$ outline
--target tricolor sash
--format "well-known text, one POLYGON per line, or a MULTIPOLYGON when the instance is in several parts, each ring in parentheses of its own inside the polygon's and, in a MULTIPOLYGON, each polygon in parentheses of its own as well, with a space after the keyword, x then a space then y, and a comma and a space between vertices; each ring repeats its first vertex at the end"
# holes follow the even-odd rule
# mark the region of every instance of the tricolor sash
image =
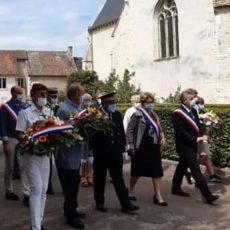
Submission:
POLYGON ((184 111, 180 108, 179 108, 174 111, 174 112, 178 114, 184 118, 189 124, 193 129, 199 133, 200 130, 198 126, 194 120, 184 111))
POLYGON ((33 134, 29 139, 30 142, 34 140, 35 138, 39 138, 40 136, 54 134, 61 133, 68 130, 73 130, 74 127, 70 124, 65 124, 61 125, 57 125, 48 127, 33 134))
POLYGON ((78 113, 77 118, 79 118, 88 110, 85 109, 83 110, 82 111, 78 113))
POLYGON ((157 134, 156 135, 158 139, 160 135, 160 129, 159 125, 156 120, 155 120, 142 108, 137 109, 142 112, 140 113, 142 113, 144 118, 150 127, 152 131, 153 131, 157 134))
POLYGON ((14 121, 17 122, 18 114, 17 116, 16 112, 6 103, 2 105, 7 111, 14 121))

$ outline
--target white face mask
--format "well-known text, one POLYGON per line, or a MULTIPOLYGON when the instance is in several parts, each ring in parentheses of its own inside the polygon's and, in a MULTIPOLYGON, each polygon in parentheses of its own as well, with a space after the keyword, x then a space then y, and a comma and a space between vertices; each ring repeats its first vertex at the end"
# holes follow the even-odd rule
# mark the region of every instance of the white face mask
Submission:
POLYGON ((204 109, 204 105, 198 104, 200 105, 198 105, 200 110, 203 110, 204 109))
POLYGON ((47 105, 47 98, 38 98, 37 103, 38 106, 43 106, 47 105))
POLYGON ((56 98, 52 98, 51 101, 51 103, 56 105, 58 101, 58 99, 56 98))
POLYGON ((135 102, 134 104, 134 108, 138 109, 139 108, 141 107, 141 103, 135 102))

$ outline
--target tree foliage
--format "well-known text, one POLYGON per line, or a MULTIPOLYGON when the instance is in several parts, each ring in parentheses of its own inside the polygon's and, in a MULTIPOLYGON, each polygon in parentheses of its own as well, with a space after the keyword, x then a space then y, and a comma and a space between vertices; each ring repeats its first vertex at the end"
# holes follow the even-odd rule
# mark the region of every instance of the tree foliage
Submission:
POLYGON ((180 101, 181 88, 182 87, 178 86, 175 92, 173 93, 175 94, 170 93, 168 97, 164 100, 164 102, 169 103, 179 103, 180 101))
POLYGON ((131 84, 130 81, 135 74, 134 72, 132 73, 131 73, 126 69, 123 76, 123 79, 119 80, 118 79, 117 90, 117 98, 118 102, 122 102, 125 103, 130 102, 130 100, 131 96, 135 94, 139 94, 140 92, 140 87, 136 88, 135 85, 131 84))
POLYGON ((94 97, 103 85, 104 83, 98 79, 98 76, 96 72, 94 71, 82 71, 78 72, 75 72, 71 74, 68 78, 68 85, 72 84, 70 83, 78 82, 82 84, 85 88, 85 92, 89 93, 90 94, 94 97))
POLYGON ((77 82, 81 83, 85 88, 85 91, 90 94, 94 97, 100 92, 116 92, 116 97, 118 101, 118 102, 122 102, 125 103, 130 102, 130 97, 135 94, 139 94, 140 92, 140 88, 136 88, 133 84, 130 83, 130 81, 135 74, 136 73, 131 73, 126 69, 122 78, 122 79, 117 75, 115 71, 111 72, 109 76, 103 81, 98 79, 98 76, 96 72, 87 71, 75 72, 71 74, 68 78, 68 86, 72 83, 77 82))

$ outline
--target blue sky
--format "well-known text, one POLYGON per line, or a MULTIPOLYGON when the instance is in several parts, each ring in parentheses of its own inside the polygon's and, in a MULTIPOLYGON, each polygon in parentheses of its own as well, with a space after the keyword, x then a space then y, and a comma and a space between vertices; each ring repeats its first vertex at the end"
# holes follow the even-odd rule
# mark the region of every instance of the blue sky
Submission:
POLYGON ((40 50, 66 50, 68 46, 74 46, 74 56, 83 56, 87 43, 87 28, 92 24, 106 0, 0 0, 0 49, 17 49, 40 50))

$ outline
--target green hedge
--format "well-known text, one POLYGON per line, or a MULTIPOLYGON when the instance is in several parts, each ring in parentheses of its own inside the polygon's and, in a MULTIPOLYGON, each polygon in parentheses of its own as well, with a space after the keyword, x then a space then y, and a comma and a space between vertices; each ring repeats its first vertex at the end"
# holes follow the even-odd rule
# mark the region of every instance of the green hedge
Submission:
MULTIPOLYGON (((230 166, 230 109, 230 105, 206 105, 206 109, 209 111, 212 110, 223 120, 223 124, 216 128, 212 127, 209 133, 211 137, 211 145, 212 159, 215 166, 224 167, 230 166)), ((174 132, 171 121, 172 113, 177 107, 176 105, 161 104, 163 105, 157 105, 155 109, 160 119, 167 141, 167 146, 162 152, 163 157, 168 159, 177 160, 178 158, 177 154, 175 151, 175 147, 174 132)), ((118 110, 124 114, 124 113, 129 106, 130 108, 130 104, 118 104, 118 110)))

